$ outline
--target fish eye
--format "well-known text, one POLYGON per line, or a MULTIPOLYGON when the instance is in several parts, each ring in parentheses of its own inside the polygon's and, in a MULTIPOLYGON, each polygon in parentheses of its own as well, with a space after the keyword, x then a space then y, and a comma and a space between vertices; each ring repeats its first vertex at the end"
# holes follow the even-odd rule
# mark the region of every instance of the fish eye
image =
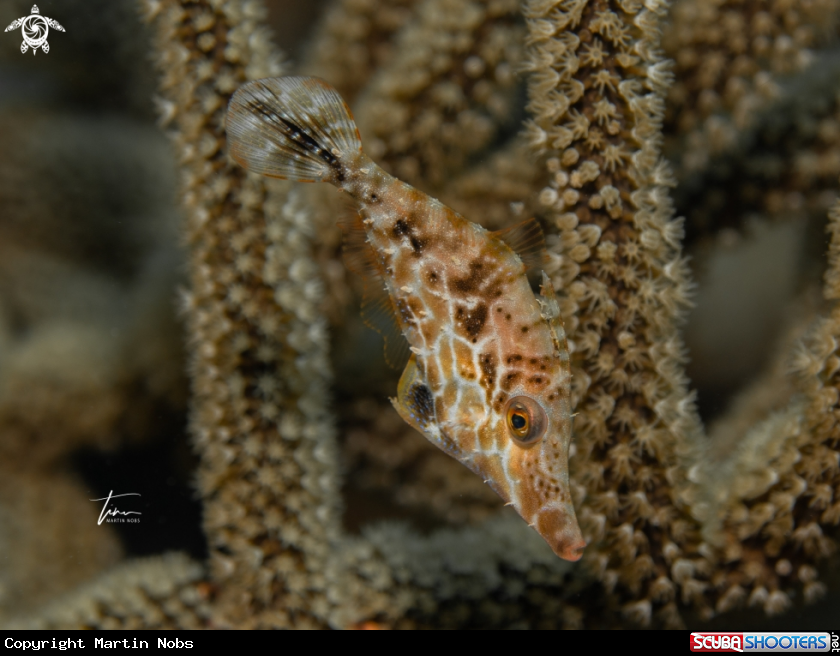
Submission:
POLYGON ((545 413, 538 403, 529 397, 519 396, 509 400, 506 409, 506 419, 508 431, 513 439, 521 446, 531 446, 544 436, 547 428, 547 419, 545 413))

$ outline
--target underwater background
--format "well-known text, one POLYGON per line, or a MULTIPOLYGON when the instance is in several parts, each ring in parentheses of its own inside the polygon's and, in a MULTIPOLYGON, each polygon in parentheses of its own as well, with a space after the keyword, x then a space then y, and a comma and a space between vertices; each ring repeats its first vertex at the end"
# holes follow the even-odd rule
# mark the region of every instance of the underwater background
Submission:
MULTIPOLYGON (((20 52, 20 29, 0 39, 0 625, 61 627, 606 628, 648 626, 719 630, 830 630, 838 608, 836 537, 840 517, 838 297, 840 122, 836 2, 682 0, 677 3, 426 0, 128 2, 44 0, 37 8, 66 29, 48 34, 49 52, 20 52), (246 79, 296 72, 320 75, 336 86, 354 109, 367 152, 388 170, 492 230, 535 215, 547 231, 548 263, 575 350, 576 436, 571 463, 576 505, 589 546, 581 564, 563 563, 483 482, 405 425, 390 405, 399 374, 385 365, 381 339, 359 319, 360 283, 342 264, 340 224, 351 212, 330 188, 257 180, 227 162, 222 118, 228 97, 246 79), (109 501, 127 521, 98 521, 108 494, 139 494, 109 501)), ((31 13, 30 3, 13 0, 0 6, 0 25, 31 13)))

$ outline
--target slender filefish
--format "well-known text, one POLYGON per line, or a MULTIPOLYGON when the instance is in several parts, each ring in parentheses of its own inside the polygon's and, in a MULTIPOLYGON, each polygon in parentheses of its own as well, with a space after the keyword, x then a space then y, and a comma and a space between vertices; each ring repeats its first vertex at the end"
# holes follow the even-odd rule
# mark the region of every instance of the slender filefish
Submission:
POLYGON ((569 352, 553 286, 543 271, 540 295, 534 294, 526 274, 526 263, 543 249, 542 231, 534 219, 504 231, 489 232, 429 196, 388 174, 362 152, 360 136, 350 111, 338 93, 324 81, 310 77, 281 77, 248 82, 237 90, 230 102, 226 122, 231 157, 246 169, 271 177, 310 182, 329 182, 358 202, 357 237, 349 249, 359 268, 378 278, 363 301, 363 316, 386 336, 386 359, 398 362, 403 345, 407 360, 393 404, 402 418, 438 447, 476 473, 532 526, 561 558, 578 561, 585 545, 575 514, 567 473, 572 428, 569 352))

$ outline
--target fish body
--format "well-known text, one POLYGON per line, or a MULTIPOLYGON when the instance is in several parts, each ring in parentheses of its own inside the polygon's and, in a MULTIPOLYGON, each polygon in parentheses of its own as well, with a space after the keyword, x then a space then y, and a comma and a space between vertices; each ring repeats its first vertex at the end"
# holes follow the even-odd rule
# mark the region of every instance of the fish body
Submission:
POLYGON ((523 261, 507 243, 518 241, 527 248, 541 235, 535 222, 516 233, 490 233, 434 199, 388 174, 362 152, 360 138, 349 110, 336 91, 317 78, 289 77, 260 80, 243 85, 230 100, 227 125, 231 156, 246 168, 272 177, 330 182, 356 199, 372 266, 380 275, 387 291, 386 309, 391 309, 412 353, 392 401, 399 414, 430 441, 476 473, 543 536, 560 558, 578 560, 585 545, 576 519, 568 479, 568 453, 571 437, 570 372, 568 351, 554 291, 544 273, 540 298, 532 292, 523 261))

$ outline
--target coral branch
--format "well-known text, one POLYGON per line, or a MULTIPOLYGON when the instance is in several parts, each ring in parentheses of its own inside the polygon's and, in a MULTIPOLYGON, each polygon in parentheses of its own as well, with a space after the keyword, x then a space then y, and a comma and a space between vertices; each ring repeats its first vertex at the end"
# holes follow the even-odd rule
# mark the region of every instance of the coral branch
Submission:
POLYGON ((323 287, 311 255, 313 233, 307 211, 285 185, 270 189, 227 161, 223 121, 228 99, 241 82, 281 72, 273 60, 269 38, 259 23, 264 16, 260 3, 248 2, 165 2, 156 9, 158 63, 162 69, 163 113, 175 130, 173 137, 182 168, 182 195, 187 214, 186 236, 190 247, 191 290, 183 297, 190 346, 193 399, 191 425, 194 443, 202 456, 196 479, 205 502, 205 526, 210 544, 212 577, 221 590, 214 606, 214 623, 239 627, 323 626, 329 609, 324 572, 332 540, 337 536, 338 478, 332 417, 328 410, 330 373, 325 322, 317 306, 323 287))
MULTIPOLYGON (((347 212, 320 190, 248 176, 227 159, 223 121, 228 98, 242 81, 285 72, 263 26, 264 8, 257 0, 145 0, 160 77, 157 108, 177 154, 190 287, 180 295, 187 328, 191 440, 200 460, 195 475, 210 554, 206 568, 180 555, 124 562, 102 576, 100 563, 87 563, 77 576, 55 577, 62 595, 16 626, 68 627, 411 628, 684 626, 747 606, 771 615, 824 596, 828 584, 817 568, 835 553, 840 504, 840 204, 836 200, 840 134, 834 52, 836 3, 681 0, 667 18, 668 3, 658 0, 525 0, 521 20, 510 0, 334 0, 327 9, 299 69, 324 76, 349 98, 374 157, 474 220, 495 229, 536 214, 547 234, 546 270, 557 290, 573 356, 574 443, 571 460, 574 501, 589 544, 579 566, 563 562, 467 470, 455 466, 402 423, 385 400, 394 390, 373 352, 380 347, 353 321, 352 287, 339 260, 336 223, 347 212), (833 204, 823 302, 802 296, 777 314, 787 320, 763 368, 703 432, 685 371, 686 351, 680 331, 692 288, 682 244, 685 230, 710 250, 749 240, 756 214, 808 233, 801 223, 833 204), (676 178, 661 153, 666 138, 678 168, 676 178), (676 199, 687 219, 674 218, 671 190, 676 199), (329 354, 328 315, 335 349, 329 354)), ((25 285, 52 260, 12 246, 32 238, 21 226, 3 223, 0 264, 0 451, 34 467, 13 479, 31 490, 17 499, 12 483, 0 490, 2 536, 10 526, 58 561, 67 554, 19 515, 49 490, 67 490, 67 508, 86 510, 76 483, 42 477, 45 465, 62 462, 77 445, 122 446, 116 436, 136 385, 179 401, 165 347, 144 359, 132 350, 137 331, 115 339, 113 318, 55 322, 24 333, 16 316, 40 307, 25 285), (97 404, 45 437, 66 407, 94 398, 97 404)), ((115 278, 127 274, 118 256, 54 237, 62 232, 50 223, 40 247, 80 259, 90 251, 115 278)), ((35 604, 49 597, 36 572, 7 566, 0 582, 35 604)), ((792 290, 807 279, 825 245, 822 235, 804 252, 785 251, 800 269, 778 272, 792 290)), ((81 533, 67 544, 91 544, 106 563, 120 557, 111 534, 81 533)), ((6 195, 17 203, 26 169, 0 164, 6 195)), ((51 265, 59 278, 83 276, 72 266, 51 265)), ((144 288, 129 295, 134 314, 146 301, 144 288)), ((778 286, 762 280, 762 293, 782 295, 778 286)), ((20 204, 38 210, 40 198, 20 204)))
POLYGON ((188 629, 207 628, 211 613, 210 600, 213 587, 200 581, 204 573, 202 567, 181 554, 167 554, 162 556, 136 560, 120 565, 84 584, 72 592, 53 600, 34 618, 10 623, 9 628, 24 629, 188 629))
POLYGON ((725 151, 744 147, 761 117, 772 111, 778 111, 777 103, 789 94, 784 81, 816 64, 813 50, 828 41, 836 30, 839 5, 835 0, 784 3, 746 2, 710 2, 706 0, 682 0, 674 4, 671 24, 666 28, 663 43, 666 53, 675 60, 676 83, 669 94, 669 118, 675 125, 671 131, 685 140, 684 147, 673 150, 680 178, 711 165, 711 158, 725 151))
POLYGON ((668 65, 659 52, 659 27, 666 5, 577 1, 560 4, 534 1, 524 7, 529 26, 529 107, 534 117, 529 129, 532 147, 544 153, 551 181, 538 195, 555 236, 551 243, 562 264, 552 279, 565 298, 561 305, 576 352, 572 362, 576 408, 573 476, 580 486, 576 498, 585 535, 592 542, 584 558, 609 591, 628 596, 624 611, 633 620, 649 624, 657 605, 666 624, 676 619, 675 594, 680 590, 685 601, 703 591, 694 576, 695 560, 702 560, 687 518, 675 509, 674 477, 682 476, 678 459, 699 436, 700 426, 681 366, 685 356, 676 325, 687 304, 689 284, 680 250, 682 220, 674 220, 666 186, 671 184, 670 172, 659 151, 664 94, 670 80, 668 65), (689 565, 685 575, 671 583, 668 568, 678 561, 689 565))

